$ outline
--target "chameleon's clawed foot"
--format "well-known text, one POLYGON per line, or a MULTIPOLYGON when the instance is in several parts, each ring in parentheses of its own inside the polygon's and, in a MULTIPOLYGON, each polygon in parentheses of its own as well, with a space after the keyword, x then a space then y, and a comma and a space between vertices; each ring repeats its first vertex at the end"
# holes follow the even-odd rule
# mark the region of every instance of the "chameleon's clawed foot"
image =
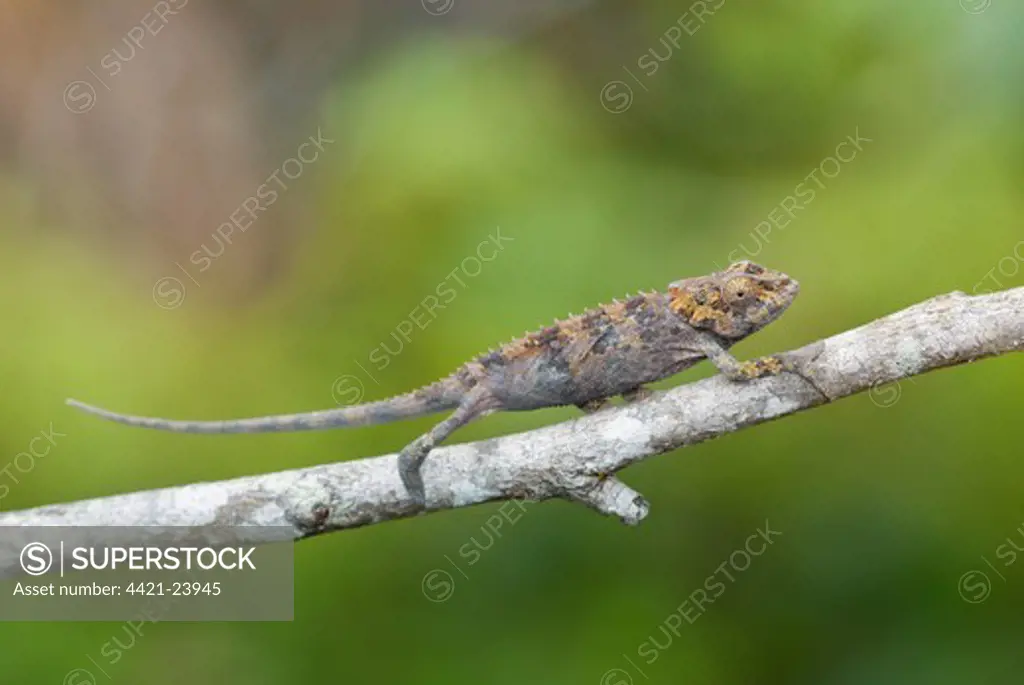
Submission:
POLYGON ((798 362, 788 357, 767 356, 757 359, 743 362, 730 371, 724 371, 726 376, 735 381, 747 381, 762 377, 784 373, 794 374, 812 386, 817 393, 821 395, 824 401, 828 402, 832 399, 818 385, 814 380, 802 371, 798 362))
POLYGON ((630 404, 643 401, 649 398, 654 394, 652 390, 644 386, 639 386, 622 394, 622 397, 625 402, 630 404))
POLYGON ((749 373, 752 378, 758 378, 770 375, 776 375, 786 370, 786 366, 780 358, 772 356, 767 356, 761 358, 749 361, 745 364, 750 369, 749 373))
POLYGON ((747 381, 771 375, 776 375, 787 369, 782 361, 776 357, 769 356, 743 362, 733 371, 725 373, 731 380, 738 381, 747 381))
POLYGON ((580 404, 576 405, 579 409, 588 414, 594 413, 603 409, 610 405, 610 401, 606 398, 602 398, 600 399, 596 399, 580 404))
POLYGON ((415 506, 420 509, 425 508, 426 503, 425 494, 425 488, 421 473, 421 466, 429 451, 428 447, 422 444, 420 440, 416 440, 405 447, 398 456, 399 468, 401 479, 415 506))

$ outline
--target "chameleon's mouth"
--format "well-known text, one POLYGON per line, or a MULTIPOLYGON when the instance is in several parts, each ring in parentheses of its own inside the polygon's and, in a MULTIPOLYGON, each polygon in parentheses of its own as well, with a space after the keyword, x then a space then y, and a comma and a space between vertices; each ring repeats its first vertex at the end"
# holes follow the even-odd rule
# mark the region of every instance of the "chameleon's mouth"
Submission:
POLYGON ((765 283, 766 289, 782 295, 789 295, 794 297, 799 293, 800 285, 798 281, 787 276, 784 276, 765 283))
POLYGON ((783 274, 775 278, 761 280, 762 291, 758 297, 765 309, 753 315, 752 319, 756 324, 763 325, 781 315, 795 299, 800 289, 800 284, 795 280, 783 274))

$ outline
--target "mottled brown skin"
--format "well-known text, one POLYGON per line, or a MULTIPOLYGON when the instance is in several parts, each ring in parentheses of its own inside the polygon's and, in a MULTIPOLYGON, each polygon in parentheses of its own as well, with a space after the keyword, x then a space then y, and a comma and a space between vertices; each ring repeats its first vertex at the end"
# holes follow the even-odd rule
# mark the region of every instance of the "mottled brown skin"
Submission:
POLYGON ((124 424, 191 433, 232 433, 311 430, 348 426, 373 425, 454 409, 450 416, 404 448, 399 456, 401 478, 415 502, 422 507, 426 499, 420 468, 429 451, 463 424, 496 411, 518 411, 573 404, 588 412, 598 410, 617 394, 632 402, 647 396, 646 384, 674 375, 706 358, 731 380, 743 381, 783 370, 779 361, 772 358, 740 363, 727 351, 731 346, 777 319, 795 299, 800 285, 788 276, 744 260, 714 274, 672 282, 665 293, 643 293, 622 302, 617 301, 555 323, 471 361, 450 376, 414 392, 373 403, 309 413, 226 421, 192 422, 122 415, 68 400, 74 406, 124 424))

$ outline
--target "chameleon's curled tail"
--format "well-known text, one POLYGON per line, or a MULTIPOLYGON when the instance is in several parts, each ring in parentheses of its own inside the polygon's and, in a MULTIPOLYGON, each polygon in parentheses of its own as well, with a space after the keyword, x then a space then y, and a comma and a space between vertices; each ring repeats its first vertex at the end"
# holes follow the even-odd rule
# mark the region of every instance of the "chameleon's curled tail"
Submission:
POLYGON ((184 421, 120 414, 67 398, 66 403, 89 413, 118 423, 175 432, 209 434, 281 432, 320 430, 341 427, 375 425, 431 414, 457 407, 462 393, 456 381, 448 378, 410 393, 379 401, 339 408, 304 413, 218 421, 184 421))

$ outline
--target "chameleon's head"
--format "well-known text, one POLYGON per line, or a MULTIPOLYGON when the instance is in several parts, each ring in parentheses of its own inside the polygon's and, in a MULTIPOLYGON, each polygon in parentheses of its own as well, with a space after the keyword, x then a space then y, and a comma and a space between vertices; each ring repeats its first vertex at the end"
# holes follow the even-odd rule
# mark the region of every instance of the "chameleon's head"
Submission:
POLYGON ((780 316, 794 300, 799 291, 799 283, 782 272, 769 270, 748 260, 732 264, 724 270, 707 275, 673 282, 668 287, 672 309, 686 319, 687 323, 696 329, 707 330, 729 340, 738 340, 764 327, 780 316))

